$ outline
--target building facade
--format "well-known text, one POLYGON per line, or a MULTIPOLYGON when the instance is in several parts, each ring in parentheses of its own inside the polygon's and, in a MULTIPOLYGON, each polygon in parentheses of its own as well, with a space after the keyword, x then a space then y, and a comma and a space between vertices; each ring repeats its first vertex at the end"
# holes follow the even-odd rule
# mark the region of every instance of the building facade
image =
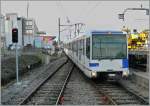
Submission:
POLYGON ((1 47, 5 47, 5 18, 1 13, 0 16, 0 28, 1 42, 1 47))
POLYGON ((37 36, 38 29, 34 19, 28 19, 24 18, 23 21, 23 33, 24 41, 23 45, 26 46, 29 44, 30 45, 35 46, 34 42, 35 36, 37 36))

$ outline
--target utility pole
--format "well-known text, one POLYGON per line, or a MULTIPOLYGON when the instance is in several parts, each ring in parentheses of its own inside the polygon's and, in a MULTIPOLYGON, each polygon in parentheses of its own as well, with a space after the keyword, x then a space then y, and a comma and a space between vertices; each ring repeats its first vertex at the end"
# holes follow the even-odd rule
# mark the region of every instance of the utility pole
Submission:
MULTIPOLYGON (((29 0, 28 0, 27 5, 27 23, 30 21, 28 21, 29 17, 29 0)), ((31 36, 28 32, 27 36, 28 34, 29 44, 31 44, 31 39, 30 38, 31 36)), ((29 24, 27 24, 27 25, 28 25, 29 24)))
POLYGON ((29 0, 27 3, 27 18, 28 20, 28 16, 29 4, 29 0))
POLYGON ((76 34, 77 24, 75 24, 75 36, 76 38, 76 34))
POLYGON ((60 18, 58 18, 58 28, 59 30, 58 35, 59 33, 58 38, 58 45, 60 45, 60 18))
MULTIPOLYGON (((58 44, 59 46, 61 41, 60 38, 60 33, 66 30, 70 30, 66 28, 66 29, 61 30, 61 27, 71 27, 75 26, 75 30, 74 33, 76 37, 78 33, 79 36, 80 31, 82 26, 86 24, 80 23, 70 24, 64 25, 60 23, 60 16, 58 19, 58 44), (81 24, 81 28, 80 26, 81 24)), ((70 22, 67 17, 67 22, 71 23, 70 22)), ((71 37, 71 30, 70 32, 70 39, 71 37)))

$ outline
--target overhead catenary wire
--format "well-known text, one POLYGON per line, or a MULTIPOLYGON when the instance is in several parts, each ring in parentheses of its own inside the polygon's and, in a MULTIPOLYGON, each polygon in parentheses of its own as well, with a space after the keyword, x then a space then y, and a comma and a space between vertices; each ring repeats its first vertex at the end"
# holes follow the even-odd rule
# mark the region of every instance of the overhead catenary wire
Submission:
POLYGON ((102 1, 99 1, 95 3, 96 4, 92 6, 86 13, 87 14, 84 14, 85 12, 84 13, 83 11, 83 16, 80 16, 79 15, 79 19, 81 17, 81 21, 82 19, 85 20, 91 15, 91 14, 99 5, 101 2, 102 1))
MULTIPOLYGON (((71 30, 73 29, 70 29, 74 26, 75 31, 74 29, 75 36, 79 35, 81 29, 84 24, 82 23, 76 23, 74 24, 70 25, 72 24, 65 25, 61 25, 60 23, 60 26, 66 27, 66 28, 62 30, 61 29, 59 33, 65 31, 67 31, 68 29, 69 33, 71 39, 72 31, 71 30)), ((66 17, 67 20, 67 23, 71 23, 70 22, 68 15, 66 15, 67 12, 65 10, 63 6, 60 1, 55 3, 57 4, 57 6, 60 11, 60 12, 64 11, 62 12, 66 14, 62 14, 66 17), (60 9, 61 7, 61 11, 60 9)))
POLYGON ((68 24, 70 21, 67 11, 64 9, 64 7, 61 2, 60 0, 58 1, 56 1, 56 6, 57 4, 58 9, 63 16, 66 17, 68 24))

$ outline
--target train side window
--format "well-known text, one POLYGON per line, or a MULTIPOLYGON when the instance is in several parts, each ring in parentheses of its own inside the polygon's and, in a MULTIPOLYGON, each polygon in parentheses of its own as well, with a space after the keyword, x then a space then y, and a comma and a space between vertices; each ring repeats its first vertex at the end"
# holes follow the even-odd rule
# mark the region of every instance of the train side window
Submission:
POLYGON ((78 39, 77 42, 77 57, 78 55, 78 46, 79 48, 78 43, 78 39))
POLYGON ((72 52, 73 50, 73 41, 72 43, 72 52))
POLYGON ((75 53, 77 56, 77 47, 76 43, 77 44, 76 40, 74 45, 75 45, 75 53))
POLYGON ((73 45, 73 53, 75 50, 75 44, 74 41, 72 47, 73 45))
POLYGON ((69 46, 70 51, 71 49, 71 43, 69 43, 70 45, 69 46))
POLYGON ((83 54, 83 38, 81 41, 81 45, 80 43, 81 47, 81 54, 83 54))
POLYGON ((83 41, 83 45, 82 43, 83 47, 83 56, 84 54, 84 38, 83 41))
POLYGON ((90 38, 86 38, 86 55, 90 60, 90 38))

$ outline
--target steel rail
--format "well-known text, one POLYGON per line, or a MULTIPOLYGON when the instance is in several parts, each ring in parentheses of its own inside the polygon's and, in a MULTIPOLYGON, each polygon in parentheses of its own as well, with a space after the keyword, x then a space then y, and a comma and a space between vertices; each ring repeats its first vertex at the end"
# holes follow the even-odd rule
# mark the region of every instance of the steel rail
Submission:
MULTIPOLYGON (((143 105, 149 105, 149 102, 147 100, 133 92, 129 89, 119 82, 116 83, 119 85, 125 90, 136 97, 137 99, 141 101, 142 104, 143 102, 143 105)), ((105 97, 109 99, 107 100, 110 100, 113 105, 118 105, 118 103, 114 100, 113 100, 111 96, 110 96, 105 92, 102 90, 98 89, 99 92, 105 96, 107 96, 105 97)), ((95 85, 96 87, 98 86, 96 85, 95 85)), ((119 105, 120 105, 120 104, 119 103, 119 105)))
POLYGON ((149 105, 149 101, 148 101, 144 98, 141 96, 140 96, 132 91, 128 88, 124 86, 121 82, 119 82, 117 83, 127 91, 134 95, 136 97, 141 100, 142 103, 144 103, 144 105, 149 105))
POLYGON ((46 77, 45 80, 44 80, 40 83, 39 84, 39 85, 32 90, 19 104, 19 105, 23 105, 26 104, 29 98, 32 97, 32 96, 43 84, 53 76, 56 75, 54 74, 60 70, 58 69, 60 69, 68 62, 68 58, 66 62, 65 62, 56 69, 56 71, 55 71, 51 74, 46 77))
POLYGON ((93 82, 99 93, 105 96, 112 104, 113 105, 117 105, 117 103, 108 95, 102 91, 103 90, 98 89, 97 85, 93 82))
POLYGON ((57 99, 57 100, 55 104, 58 105, 61 98, 63 94, 69 79, 73 70, 75 66, 74 64, 72 68, 73 69, 71 69, 66 78, 62 88, 57 99))

